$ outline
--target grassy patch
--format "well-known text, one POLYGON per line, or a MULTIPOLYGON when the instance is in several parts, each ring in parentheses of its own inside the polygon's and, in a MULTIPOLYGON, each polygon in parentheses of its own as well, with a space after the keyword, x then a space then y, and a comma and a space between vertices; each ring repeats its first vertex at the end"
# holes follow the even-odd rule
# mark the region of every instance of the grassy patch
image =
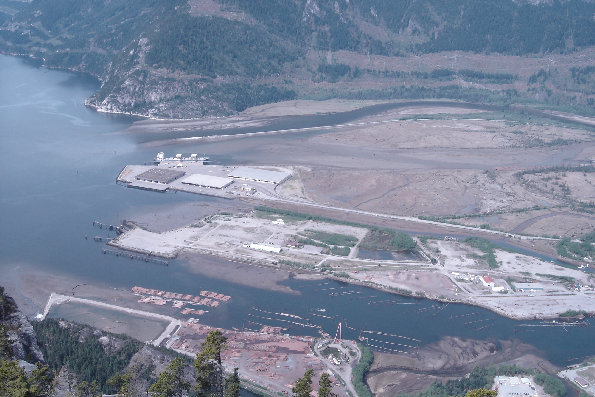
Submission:
POLYGON ((418 237, 419 241, 423 244, 426 244, 428 240, 434 240, 438 239, 436 237, 424 236, 420 236, 418 237))
POLYGON ((479 238, 467 238, 464 242, 469 245, 480 250, 485 253, 479 258, 486 260, 490 268, 493 269, 500 267, 498 261, 496 260, 495 251, 496 246, 494 244, 487 240, 479 238))
POLYGON ((561 380, 555 377, 543 374, 530 369, 527 369, 515 366, 501 366, 499 367, 491 367, 485 368, 477 367, 467 376, 457 380, 450 380, 446 382, 436 382, 418 395, 418 397, 436 397, 463 396, 469 391, 474 389, 485 388, 490 389, 493 383, 495 376, 512 376, 533 375, 536 383, 545 385, 547 382, 548 386, 546 393, 550 390, 552 396, 559 397, 564 396, 559 392, 566 389, 560 387, 561 380))
POLYGON ((568 310, 565 312, 560 314, 559 317, 568 317, 585 316, 589 314, 586 311, 582 310, 568 310))
POLYGON ((335 276, 343 278, 350 278, 349 274, 348 274, 344 272, 338 272, 333 274, 335 275, 335 276))
POLYGON ((565 238, 559 241, 556 248, 559 255, 577 260, 581 260, 587 256, 587 258, 595 256, 595 231, 585 235, 580 238, 578 242, 565 238))
POLYGON ((364 249, 377 250, 395 250, 400 251, 413 250, 416 246, 415 242, 408 234, 390 229, 379 228, 375 226, 348 221, 344 221, 322 216, 308 214, 292 211, 279 209, 263 206, 257 206, 254 210, 267 214, 276 214, 283 218, 289 216, 296 220, 313 220, 321 222, 351 226, 361 228, 365 228, 370 231, 359 245, 364 249))
POLYGON ((296 216, 289 214, 283 214, 255 209, 254 213, 257 218, 272 220, 281 219, 286 223, 293 223, 305 220, 306 219, 300 216, 296 216))
POLYGON ((388 229, 371 229, 361 242, 359 247, 370 250, 389 250, 404 251, 413 250, 416 246, 415 241, 408 235, 402 232, 398 232, 388 229))
POLYGON ((310 230, 306 230, 307 236, 311 239, 319 241, 328 245, 351 247, 355 246, 358 240, 358 238, 354 236, 339 234, 335 233, 331 233, 320 231, 310 230))
POLYGON ((286 260, 281 259, 283 260, 279 260, 279 263, 284 265, 298 268, 307 270, 311 270, 314 269, 314 265, 298 262, 286 260))
POLYGON ((372 397, 372 394, 368 386, 365 381, 365 377, 371 366, 373 362, 374 357, 372 351, 367 347, 358 343, 359 348, 361 352, 361 357, 357 365, 353 368, 352 375, 352 382, 358 397, 372 397))
POLYGON ((542 373, 537 373, 534 377, 535 382, 539 385, 543 386, 545 393, 551 396, 556 397, 562 397, 566 395, 567 391, 566 387, 563 381, 557 377, 550 375, 542 373))
POLYGON ((299 244, 315 246, 324 248, 328 248, 328 245, 324 243, 317 241, 314 240, 310 238, 298 238, 297 241, 299 244))
POLYGON ((575 284, 576 280, 572 277, 566 276, 561 276, 557 275, 549 274, 536 273, 537 276, 548 278, 552 280, 564 283, 571 284, 575 284))
POLYGON ((332 248, 331 246, 330 253, 333 255, 344 256, 348 256, 350 252, 350 248, 348 247, 341 247, 333 246, 332 248))
POLYGON ((337 348, 331 347, 326 347, 321 353, 324 357, 328 357, 330 355, 334 357, 338 360, 342 359, 341 358, 341 354, 340 352, 337 348))

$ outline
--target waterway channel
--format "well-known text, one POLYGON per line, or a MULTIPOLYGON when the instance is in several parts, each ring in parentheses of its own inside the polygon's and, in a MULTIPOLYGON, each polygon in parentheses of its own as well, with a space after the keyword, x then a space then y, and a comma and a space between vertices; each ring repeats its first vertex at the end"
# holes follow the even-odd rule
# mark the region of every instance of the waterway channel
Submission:
MULTIPOLYGON (((252 307, 267 311, 290 313, 307 319, 333 335, 339 321, 343 322, 343 337, 357 338, 362 330, 373 330, 418 339, 417 346, 434 342, 445 336, 493 340, 517 338, 535 346, 554 364, 565 365, 595 354, 595 344, 592 327, 525 327, 539 323, 514 321, 480 308, 398 296, 336 281, 308 281, 291 279, 286 283, 300 295, 251 288, 190 273, 176 260, 167 267, 101 254, 101 245, 83 237, 97 234, 92 224, 93 220, 116 224, 134 214, 158 209, 176 203, 216 203, 218 199, 186 194, 160 194, 116 186, 115 179, 123 165, 144 162, 155 156, 156 148, 140 144, 136 137, 119 133, 133 122, 134 118, 101 114, 84 107, 83 102, 98 86, 96 81, 74 74, 35 67, 18 58, 0 56, 0 136, 2 180, 0 187, 0 233, 1 239, 0 272, 24 264, 128 289, 134 285, 192 294, 203 288, 234 296, 230 303, 204 317, 204 322, 223 327, 248 327, 250 321, 261 322, 252 307)), ((316 334, 316 329, 302 327, 294 324, 287 331, 296 334, 316 334)), ((315 125, 329 121, 321 117, 306 121, 302 117, 299 125, 315 125)), ((335 116, 334 120, 345 120, 365 115, 364 110, 344 117, 335 116)), ((167 150, 190 151, 173 146, 167 150)), ((286 119, 284 126, 292 127, 286 119)), ((286 136, 278 139, 296 139, 286 136)))

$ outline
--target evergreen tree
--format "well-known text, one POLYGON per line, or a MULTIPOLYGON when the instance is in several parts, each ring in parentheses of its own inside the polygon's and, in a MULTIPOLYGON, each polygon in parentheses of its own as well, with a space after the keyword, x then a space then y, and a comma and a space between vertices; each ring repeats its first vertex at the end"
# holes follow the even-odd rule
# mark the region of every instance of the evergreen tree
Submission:
POLYGON ((201 345, 201 353, 198 355, 202 355, 210 360, 215 360, 219 364, 221 364, 221 351, 227 348, 226 343, 227 339, 220 330, 214 330, 209 333, 205 341, 201 345))
POLYGON ((332 385, 329 374, 325 371, 321 376, 319 382, 319 384, 318 397, 338 397, 332 391, 332 385))
POLYGON ((28 397, 30 396, 27 378, 23 368, 20 367, 16 361, 6 360, 0 361, 0 396, 21 397, 28 397))
POLYGON ((294 397, 310 397, 310 393, 312 392, 312 378, 314 374, 313 369, 307 369, 303 377, 298 379, 295 386, 292 390, 294 397))
POLYGON ((96 397, 102 395, 99 391, 99 384, 95 381, 90 382, 82 381, 76 386, 75 397, 96 397))
POLYGON ((240 388, 241 390, 240 379, 238 373, 238 368, 234 368, 233 374, 229 375, 226 380, 225 384, 225 388, 224 397, 240 397, 240 388))
POLYGON ((51 395, 54 388, 53 375, 47 365, 44 365, 38 362, 35 369, 31 373, 29 378, 30 390, 32 394, 37 397, 47 397, 51 395))
POLYGON ((107 380, 106 384, 118 390, 118 397, 133 397, 137 395, 132 384, 132 371, 124 374, 116 374, 107 380))
POLYGON ((219 396, 223 396, 224 385, 223 378, 223 372, 221 362, 221 351, 226 348, 226 344, 227 338, 218 330, 214 330, 209 333, 205 341, 201 345, 201 352, 197 354, 194 366, 196 373, 196 382, 197 380, 196 390, 201 397, 219 396))
POLYGON ((6 332, 6 329, 4 325, 0 325, 0 360, 8 360, 12 358, 13 353, 12 349, 12 345, 10 341, 6 332))
POLYGON ((151 386, 149 390, 152 396, 159 397, 182 397, 186 391, 190 390, 190 384, 184 381, 183 376, 184 362, 180 357, 174 359, 171 363, 159 376, 158 380, 153 384, 151 386))

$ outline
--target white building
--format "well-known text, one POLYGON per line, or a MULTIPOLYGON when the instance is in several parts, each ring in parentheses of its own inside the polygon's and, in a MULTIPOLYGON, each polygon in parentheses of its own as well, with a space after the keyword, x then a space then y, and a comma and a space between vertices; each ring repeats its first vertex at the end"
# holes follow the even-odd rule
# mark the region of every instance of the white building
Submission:
POLYGON ((260 244, 253 243, 249 245, 249 248, 262 251, 273 253, 279 253, 281 252, 281 248, 262 244, 260 244))
POLYGON ((517 377, 497 376, 495 379, 494 390, 498 391, 498 397, 516 397, 520 396, 535 397, 539 397, 535 387, 530 378, 522 377, 517 377))
POLYGON ((276 184, 280 184, 291 176, 291 173, 284 171, 276 171, 259 168, 247 167, 238 167, 229 174, 229 177, 246 180, 276 184))

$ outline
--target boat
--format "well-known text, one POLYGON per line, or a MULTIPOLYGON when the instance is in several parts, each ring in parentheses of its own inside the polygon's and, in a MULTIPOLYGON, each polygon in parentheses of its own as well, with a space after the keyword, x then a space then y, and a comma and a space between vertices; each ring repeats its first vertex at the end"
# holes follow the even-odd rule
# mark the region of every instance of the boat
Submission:
POLYGON ((194 162, 198 163, 207 164, 211 161, 209 157, 200 157, 195 153, 186 156, 180 153, 177 154, 173 157, 165 157, 164 152, 159 152, 154 159, 155 164, 159 164, 162 162, 166 162, 170 161, 175 162, 194 162))

